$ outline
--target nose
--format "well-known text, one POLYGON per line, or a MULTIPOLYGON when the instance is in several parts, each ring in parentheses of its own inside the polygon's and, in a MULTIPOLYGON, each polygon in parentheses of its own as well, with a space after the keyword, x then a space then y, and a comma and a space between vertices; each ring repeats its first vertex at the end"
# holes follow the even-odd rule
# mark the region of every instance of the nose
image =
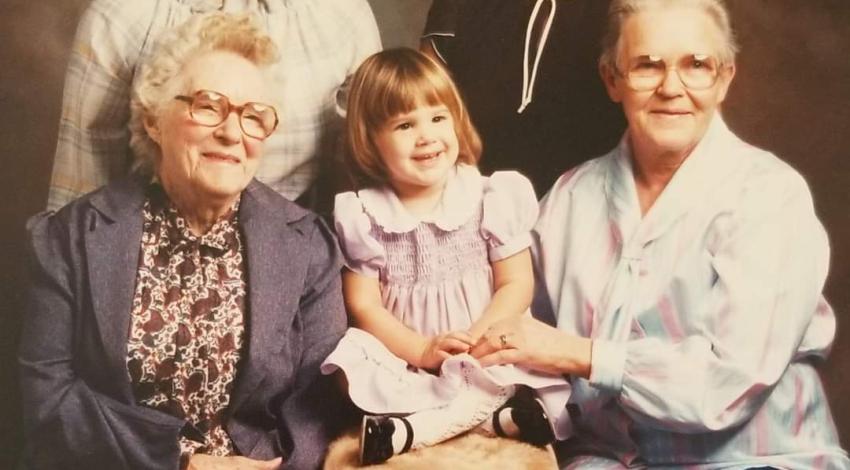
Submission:
POLYGON ((225 119, 216 129, 214 135, 218 138, 227 143, 232 144, 240 142, 242 138, 242 130, 239 121, 239 115, 235 112, 230 112, 225 119))
POLYGON ((664 96, 672 97, 679 96, 684 93, 685 86, 680 77, 677 69, 672 67, 666 68, 664 77, 657 90, 658 93, 664 96))
POLYGON ((435 141, 435 127, 433 123, 429 122, 419 126, 419 134, 417 140, 417 145, 426 145, 431 143, 435 141))

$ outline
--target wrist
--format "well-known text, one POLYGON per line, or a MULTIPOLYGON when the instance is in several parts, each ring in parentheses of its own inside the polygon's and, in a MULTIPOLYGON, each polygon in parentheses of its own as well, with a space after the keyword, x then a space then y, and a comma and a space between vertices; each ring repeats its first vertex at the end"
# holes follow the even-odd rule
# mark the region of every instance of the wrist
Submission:
POLYGON ((563 341, 559 360, 557 362, 557 368, 559 373, 567 374, 584 378, 586 379, 590 377, 592 353, 592 340, 588 338, 572 336, 567 341, 563 341))
POLYGON ((426 368, 426 356, 429 349, 430 339, 421 335, 416 342, 413 351, 413 356, 407 361, 414 367, 422 369, 426 368))
POLYGON ((477 342, 483 335, 489 326, 490 325, 482 325, 480 321, 473 324, 467 331, 467 332, 474 342, 477 342))

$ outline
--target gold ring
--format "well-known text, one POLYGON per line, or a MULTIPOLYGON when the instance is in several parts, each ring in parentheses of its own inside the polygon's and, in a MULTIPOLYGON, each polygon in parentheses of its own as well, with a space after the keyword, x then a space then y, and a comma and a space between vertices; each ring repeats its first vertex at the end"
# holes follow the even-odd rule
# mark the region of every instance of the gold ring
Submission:
POLYGON ((501 334, 499 337, 501 348, 507 348, 507 335, 505 334, 501 334))

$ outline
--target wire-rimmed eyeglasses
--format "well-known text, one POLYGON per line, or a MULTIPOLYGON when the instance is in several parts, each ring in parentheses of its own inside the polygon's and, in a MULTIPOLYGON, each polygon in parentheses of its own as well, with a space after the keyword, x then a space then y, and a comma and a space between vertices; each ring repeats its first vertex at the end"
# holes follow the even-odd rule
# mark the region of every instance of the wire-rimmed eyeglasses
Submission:
POLYGON ((681 57, 675 62, 675 66, 670 66, 661 56, 649 55, 641 55, 628 60, 625 70, 615 67, 616 72, 625 79, 628 86, 636 91, 648 91, 657 89, 664 81, 668 74, 674 70, 684 86, 689 89, 700 90, 711 88, 716 82, 721 70, 724 66, 717 58, 706 54, 690 54, 681 57))

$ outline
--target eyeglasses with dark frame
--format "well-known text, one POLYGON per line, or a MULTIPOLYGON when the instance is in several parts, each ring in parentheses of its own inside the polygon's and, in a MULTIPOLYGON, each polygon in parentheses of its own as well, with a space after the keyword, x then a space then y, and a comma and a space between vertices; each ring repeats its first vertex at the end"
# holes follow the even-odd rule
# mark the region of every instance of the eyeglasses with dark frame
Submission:
POLYGON ((211 90, 198 90, 190 96, 178 95, 173 98, 188 103, 190 116, 196 124, 208 127, 215 127, 225 121, 230 113, 235 111, 239 119, 240 128, 244 134, 250 137, 263 140, 269 137, 275 130, 279 121, 277 113, 274 107, 267 104, 255 102, 247 102, 238 106, 232 104, 227 96, 211 90))
POLYGON ((721 69, 728 66, 722 63, 715 57, 705 54, 691 54, 680 57, 674 66, 670 66, 660 56, 650 55, 642 55, 629 59, 625 72, 615 66, 616 73, 625 79, 628 86, 636 91, 648 91, 657 89, 662 84, 669 73, 675 71, 679 79, 686 88, 694 90, 702 90, 710 88, 715 84, 720 74, 721 69))

